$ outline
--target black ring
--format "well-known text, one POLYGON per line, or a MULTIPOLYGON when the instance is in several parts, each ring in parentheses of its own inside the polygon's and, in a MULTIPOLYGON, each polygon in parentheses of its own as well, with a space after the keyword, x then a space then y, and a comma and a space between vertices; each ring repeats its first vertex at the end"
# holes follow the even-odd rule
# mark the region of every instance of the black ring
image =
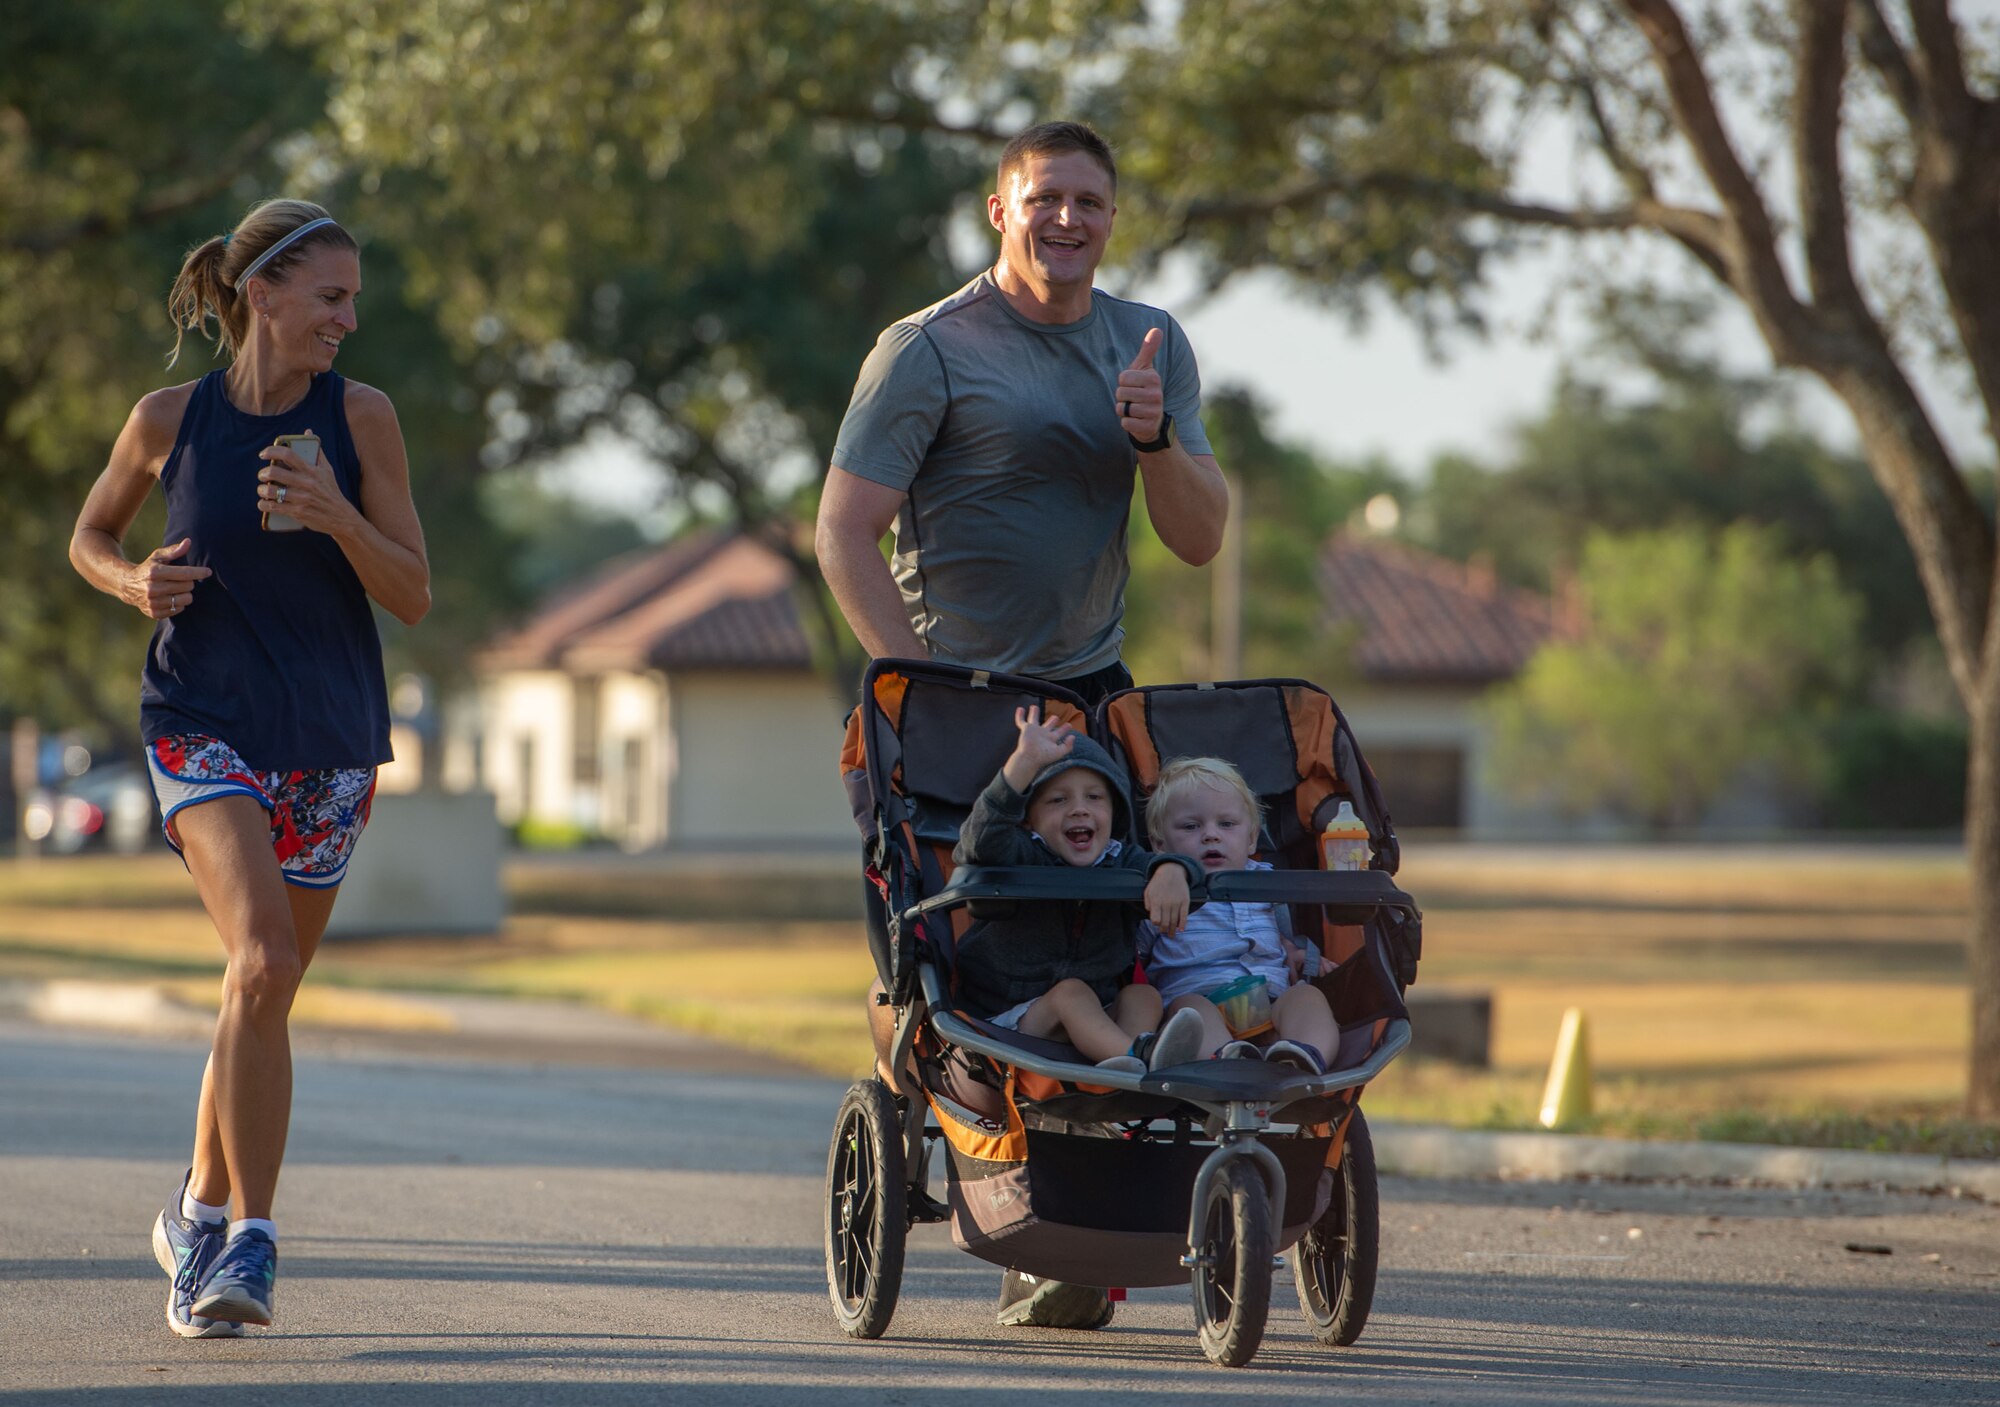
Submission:
POLYGON ((1120 403, 1120 413, 1121 419, 1130 418, 1130 401, 1125 401, 1120 403))

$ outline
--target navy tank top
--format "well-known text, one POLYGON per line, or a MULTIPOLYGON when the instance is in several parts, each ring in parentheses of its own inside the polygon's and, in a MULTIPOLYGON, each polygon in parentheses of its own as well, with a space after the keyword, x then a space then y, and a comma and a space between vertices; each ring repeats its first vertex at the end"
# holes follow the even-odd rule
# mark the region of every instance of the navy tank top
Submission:
POLYGON ((255 770, 283 771, 371 766, 391 759, 388 709, 380 643, 367 594, 343 551, 331 537, 315 531, 271 532, 261 529, 257 495, 260 452, 282 433, 314 432, 342 494, 360 505, 360 469, 344 409, 344 378, 333 371, 316 375, 302 404, 275 416, 250 415, 229 402, 221 369, 197 383, 160 476, 167 507, 164 543, 192 540, 180 563, 210 567, 214 575, 193 585, 191 603, 181 612, 157 622, 143 673, 140 722, 147 743, 176 732, 211 735, 228 743, 255 770))

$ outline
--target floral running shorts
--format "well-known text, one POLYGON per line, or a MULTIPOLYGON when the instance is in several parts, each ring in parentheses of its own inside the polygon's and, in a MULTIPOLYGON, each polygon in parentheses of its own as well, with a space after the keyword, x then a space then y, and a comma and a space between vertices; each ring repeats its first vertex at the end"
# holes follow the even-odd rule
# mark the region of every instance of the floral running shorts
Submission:
POLYGON ((170 846, 182 853, 173 818, 184 807, 229 795, 250 795, 269 812, 273 847, 286 883, 306 888, 330 888, 342 882, 351 855, 369 816, 376 783, 375 767, 254 772, 229 744, 208 735, 180 734, 161 738, 147 747, 147 762, 170 846))

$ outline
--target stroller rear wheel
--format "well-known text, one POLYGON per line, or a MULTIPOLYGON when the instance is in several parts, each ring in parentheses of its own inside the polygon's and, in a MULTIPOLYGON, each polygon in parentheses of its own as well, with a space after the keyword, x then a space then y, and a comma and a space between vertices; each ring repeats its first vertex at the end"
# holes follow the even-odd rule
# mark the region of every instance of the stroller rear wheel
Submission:
POLYGON ((1202 1235, 1191 1277, 1197 1325, 1204 1354, 1218 1365, 1236 1367, 1248 1363, 1260 1344, 1268 1316, 1273 1258, 1271 1199, 1262 1175, 1248 1159, 1238 1158, 1226 1163, 1211 1182, 1201 1217, 1202 1235))
POLYGON ((1379 1190, 1371 1137, 1362 1113, 1354 1110, 1328 1208, 1300 1242, 1295 1257, 1295 1277, 1302 1310, 1315 1337, 1328 1347, 1352 1345, 1360 1336, 1372 1306, 1379 1257, 1379 1190))
POLYGON ((899 1295, 908 1225, 902 1123, 888 1089, 873 1077, 851 1086, 840 1107, 827 1161, 825 1244, 829 1296, 842 1329, 853 1338, 877 1338, 887 1330, 899 1295))

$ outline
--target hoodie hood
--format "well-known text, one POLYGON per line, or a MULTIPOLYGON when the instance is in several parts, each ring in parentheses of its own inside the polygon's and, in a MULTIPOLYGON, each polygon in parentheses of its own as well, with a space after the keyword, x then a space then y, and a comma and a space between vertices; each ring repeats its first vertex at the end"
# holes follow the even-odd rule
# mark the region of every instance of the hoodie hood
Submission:
POLYGON ((1043 783, 1065 771, 1081 766, 1102 775, 1110 786, 1112 805, 1112 839, 1122 840, 1132 833, 1132 806, 1127 778, 1100 744, 1081 733, 1074 733, 1072 749, 1067 756, 1052 764, 1036 775, 1026 793, 1031 798, 1043 783))

